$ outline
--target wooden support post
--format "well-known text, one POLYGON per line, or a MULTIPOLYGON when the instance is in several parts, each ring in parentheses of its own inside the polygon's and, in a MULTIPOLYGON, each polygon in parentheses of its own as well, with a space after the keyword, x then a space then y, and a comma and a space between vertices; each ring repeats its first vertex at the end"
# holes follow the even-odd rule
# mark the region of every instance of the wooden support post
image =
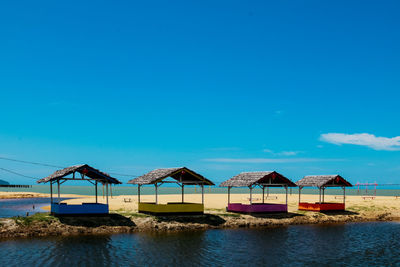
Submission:
POLYGON ((184 184, 182 184, 182 203, 184 203, 184 184))
POLYGON ((288 188, 289 187, 285 186, 286 196, 286 205, 288 205, 288 188))
POLYGON ((57 180, 58 190, 58 203, 60 203, 60 185, 59 180, 57 180))
POLYGON ((252 205, 252 187, 250 187, 250 205, 252 205))
POLYGON ((345 200, 346 196, 345 192, 345 188, 343 185, 343 202, 345 205, 345 200))
POLYGON ((140 203, 140 191, 141 185, 138 184, 138 203, 140 203))
POLYGON ((52 184, 53 184, 51 180, 50 182, 50 189, 51 203, 53 203, 53 191, 52 184))
POLYGON ((109 204, 108 195, 108 183, 106 183, 106 204, 108 205, 109 204))
POLYGON ((158 204, 158 186, 156 182, 155 187, 155 204, 158 204))
POLYGON ((324 199, 325 193, 325 189, 323 186, 322 191, 322 203, 326 202, 325 201, 324 199))
POLYGON ((319 204, 321 204, 321 189, 319 186, 319 204))
POLYGON ((95 184, 95 199, 97 205, 98 202, 98 183, 96 179, 95 184))
POLYGON ((302 187, 300 185, 299 187, 299 199, 298 201, 300 204, 301 200, 301 191, 302 187))
POLYGON ((202 203, 204 206, 204 184, 201 185, 202 191, 202 203))
POLYGON ((264 203, 264 199, 265 197, 264 198, 265 192, 265 186, 263 186, 262 189, 262 203, 264 203))
POLYGON ((228 205, 230 202, 230 191, 231 187, 228 186, 228 205))

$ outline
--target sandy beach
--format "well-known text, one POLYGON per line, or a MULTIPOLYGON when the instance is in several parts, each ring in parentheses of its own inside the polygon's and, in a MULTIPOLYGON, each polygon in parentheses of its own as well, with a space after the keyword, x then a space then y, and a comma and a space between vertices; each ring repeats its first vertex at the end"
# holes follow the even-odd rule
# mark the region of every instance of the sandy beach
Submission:
MULTIPOLYGON (((358 213, 360 215, 371 217, 382 214, 382 212, 388 212, 394 217, 400 218, 400 198, 393 196, 378 196, 374 197, 354 196, 346 196, 346 210, 358 213)), ((137 212, 137 195, 121 195, 117 196, 108 197, 110 212, 126 212, 133 213, 137 212)), ((227 194, 204 194, 205 213, 219 213, 224 212, 227 205, 227 194)), ((26 198, 37 197, 50 197, 49 194, 30 192, 0 192, 0 199, 26 198)), ((61 194, 60 198, 71 198, 62 202, 70 204, 79 204, 85 202, 95 202, 95 197, 82 195, 70 194, 61 194)), ((288 195, 288 209, 289 213, 314 213, 308 212, 298 211, 298 194, 288 195)), ((180 194, 170 194, 168 195, 159 195, 158 203, 178 202, 182 199, 180 194)), ((285 203, 285 194, 271 194, 265 199, 265 203, 285 203)), ((249 203, 249 194, 231 194, 231 203, 239 202, 242 203, 249 203)), ((186 194, 184 197, 185 202, 201 203, 201 194, 186 194)), ((301 194, 301 202, 318 202, 318 195, 301 194)), ((327 195, 325 197, 325 202, 343 202, 343 195, 327 195)), ((153 195, 141 195, 141 202, 155 202, 155 196, 153 195)), ((262 202, 262 194, 253 194, 253 203, 262 202)), ((97 200, 101 203, 106 203, 106 198, 100 195, 97 200)), ((57 196, 53 194, 53 198, 56 200, 57 196)))
MULTIPOLYGON (((354 196, 346 196, 346 210, 369 214, 378 213, 385 211, 389 212, 395 216, 400 214, 400 198, 393 196, 378 196, 374 197, 354 196)), ((114 211, 137 212, 137 195, 117 195, 108 198, 110 211, 114 211)), ((228 201, 226 194, 206 194, 204 196, 205 212, 212 213, 216 211, 220 212, 224 211, 228 201)), ((30 198, 35 197, 50 197, 49 194, 30 192, 0 192, 0 199, 30 198)), ((60 197, 70 199, 62 201, 69 204, 77 204, 85 202, 95 202, 95 197, 75 194, 61 194, 60 197)), ((298 204, 298 194, 288 194, 288 211, 292 213, 300 212, 297 210, 298 204)), ((165 195, 159 195, 158 199, 159 203, 177 202, 181 201, 181 194, 167 194, 165 195)), ((265 203, 285 203, 285 194, 270 194, 269 197, 265 196, 265 203)), ((249 194, 231 194, 231 203, 249 203, 249 194)), ((185 202, 201 203, 201 194, 187 194, 183 197, 185 202)), ((301 202, 318 202, 318 195, 306 194, 301 194, 301 202)), ((330 195, 328 193, 325 197, 325 202, 343 202, 343 195, 330 195)), ((141 195, 141 202, 155 202, 155 196, 153 195, 141 195)), ((262 202, 262 194, 253 194, 253 203, 262 202)), ((99 203, 106 203, 106 198, 102 196, 98 196, 99 203)), ((53 199, 57 200, 57 195, 53 195, 53 199)))
MULTIPOLYGON (((400 218, 400 199, 393 196, 378 196, 373 199, 369 197, 365 198, 361 196, 346 196, 346 208, 347 210, 370 215, 382 213, 384 211, 389 212, 395 216, 400 218)), ((121 195, 117 196, 109 197, 109 206, 111 211, 128 211, 133 212, 137 211, 137 195, 121 195)), ((205 212, 211 213, 224 211, 227 204, 227 194, 205 194, 205 212)), ((290 213, 294 213, 298 212, 297 208, 298 204, 298 194, 293 194, 288 196, 288 209, 290 213)), ((176 202, 181 200, 181 195, 159 195, 159 203, 176 202)), ((231 194, 231 202, 249 203, 249 194, 231 194)), ((285 203, 285 194, 271 194, 269 198, 264 202, 273 203, 285 203)), ((84 202, 93 202, 95 197, 79 196, 79 198, 63 201, 70 204, 76 204, 84 202)), ((185 202, 190 202, 201 203, 201 194, 187 194, 185 197, 185 202)), ((325 195, 325 202, 342 202, 344 197, 340 195, 325 195)), ((310 202, 318 202, 318 195, 301 194, 301 201, 310 202)), ((156 198, 152 195, 141 195, 141 202, 153 202, 156 198)), ((262 201, 262 194, 253 194, 253 203, 262 201)), ((106 199, 100 196, 98 201, 105 203, 106 199)), ((63 195, 61 197, 68 197, 63 195)))

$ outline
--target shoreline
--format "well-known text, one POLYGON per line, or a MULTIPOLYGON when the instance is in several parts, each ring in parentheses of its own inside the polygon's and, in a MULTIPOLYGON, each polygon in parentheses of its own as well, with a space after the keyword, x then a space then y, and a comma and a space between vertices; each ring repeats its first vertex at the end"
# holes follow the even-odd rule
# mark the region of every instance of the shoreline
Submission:
POLYGON ((75 217, 54 217, 46 213, 41 213, 26 217, 0 219, 0 239, 26 238, 37 237, 45 237, 91 235, 104 235, 130 233, 151 232, 165 232, 192 231, 216 229, 265 228, 286 227, 292 225, 327 225, 349 223, 382 222, 400 221, 400 217, 395 217, 388 213, 384 212, 377 216, 367 216, 340 214, 321 214, 317 213, 301 215, 285 214, 266 215, 262 216, 221 214, 216 214, 208 213, 203 215, 187 216, 156 216, 137 214, 139 213, 129 215, 125 214, 112 213, 108 216, 94 217, 87 217, 83 216, 75 217))
MULTIPOLYGON (((298 195, 289 196, 288 208, 290 212, 281 214, 271 214, 255 215, 233 213, 225 211, 226 201, 226 195, 206 194, 205 215, 155 216, 136 213, 137 201, 136 196, 115 196, 109 200, 110 216, 83 216, 75 217, 71 216, 57 217, 52 216, 48 213, 38 213, 31 216, 0 219, 0 239, 26 237, 65 236, 78 235, 115 234, 124 233, 147 232, 189 231, 215 229, 260 228, 269 228, 294 225, 318 225, 357 222, 358 223, 379 221, 383 222, 394 221, 400 221, 400 206, 398 200, 394 197, 378 197, 374 200, 353 196, 346 198, 346 212, 339 212, 323 213, 297 210, 298 195), (130 198, 130 202, 125 202, 125 198, 130 198)), ((91 197, 75 195, 61 195, 61 197, 70 197, 63 202, 72 204, 93 201, 91 197)), ((160 202, 169 202, 181 196, 178 195, 160 195, 160 202)), ((247 194, 231 194, 233 201, 246 201, 247 194)), ((283 203, 284 195, 275 194, 276 198, 267 200, 270 202, 283 203)), ((201 196, 189 195, 184 199, 193 202, 199 202, 201 196)), ((316 200, 317 195, 304 196, 305 201, 316 200)), ((144 201, 151 201, 153 196, 146 196, 144 201)), ((327 195, 328 202, 331 199, 335 200, 335 196, 327 195)), ((257 194, 254 199, 259 199, 257 194)))
MULTIPOLYGON (((50 198, 50 194, 46 193, 28 192, 0 192, 0 199, 18 199, 37 198, 50 198)), ((61 194, 60 196, 63 198, 76 198, 78 199, 88 197, 88 196, 72 194, 61 194)))
POLYGON ((48 194, 39 193, 31 192, 0 192, 0 199, 14 199, 33 198, 43 198, 48 197, 48 194))

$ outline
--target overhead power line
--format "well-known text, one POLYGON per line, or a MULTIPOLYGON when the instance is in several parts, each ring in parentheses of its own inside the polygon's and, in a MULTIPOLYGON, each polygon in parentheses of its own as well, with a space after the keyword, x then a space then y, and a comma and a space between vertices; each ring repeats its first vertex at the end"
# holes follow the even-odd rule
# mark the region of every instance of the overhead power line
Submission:
POLYGON ((138 177, 139 175, 124 174, 116 173, 112 172, 108 172, 108 174, 118 175, 119 176, 134 177, 138 177))
POLYGON ((8 169, 2 168, 0 166, 0 170, 2 170, 16 175, 27 178, 32 179, 38 180, 36 179, 39 179, 31 176, 30 176, 19 173, 8 169))
MULTIPOLYGON (((62 166, 45 163, 41 163, 37 162, 22 160, 14 159, 6 157, 0 156, 0 160, 4 160, 16 162, 21 163, 30 164, 34 165, 50 167, 59 168, 66 168, 66 166, 62 166)), ((121 176, 132 177, 137 177, 140 175, 126 174, 117 173, 111 172, 107 172, 110 174, 121 176)), ((28 176, 27 178, 29 178, 28 176)))
POLYGON ((29 161, 13 159, 5 157, 1 157, 0 155, 0 159, 5 160, 12 161, 16 162, 29 164, 43 166, 59 168, 64 168, 63 166, 51 165, 52 164, 41 163, 29 161))

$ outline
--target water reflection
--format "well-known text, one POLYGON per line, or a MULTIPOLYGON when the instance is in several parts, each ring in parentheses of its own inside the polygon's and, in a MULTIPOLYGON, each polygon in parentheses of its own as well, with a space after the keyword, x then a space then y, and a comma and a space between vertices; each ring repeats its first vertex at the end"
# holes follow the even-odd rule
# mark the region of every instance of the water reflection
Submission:
POLYGON ((169 266, 242 266, 252 265, 275 266, 311 266, 316 265, 339 266, 373 266, 400 265, 400 242, 398 238, 400 231, 400 224, 394 223, 364 223, 362 224, 348 224, 329 226, 295 226, 275 228, 257 229, 215 230, 172 233, 148 233, 126 234, 107 236, 90 236, 11 240, 0 242, 0 258, 3 266, 29 265, 40 266, 144 266, 154 265, 169 266))

